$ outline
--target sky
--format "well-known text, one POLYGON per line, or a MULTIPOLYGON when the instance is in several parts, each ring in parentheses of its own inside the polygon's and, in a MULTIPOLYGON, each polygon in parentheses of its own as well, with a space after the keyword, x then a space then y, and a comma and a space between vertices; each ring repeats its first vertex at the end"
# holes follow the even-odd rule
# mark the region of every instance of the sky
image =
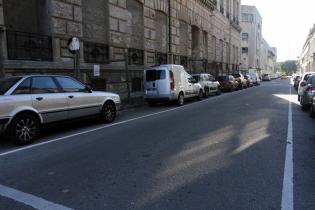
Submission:
POLYGON ((278 53, 278 61, 292 60, 296 60, 298 56, 300 56, 302 49, 307 37, 308 33, 315 23, 315 0, 241 0, 241 5, 251 5, 256 6, 262 18, 262 30, 263 36, 271 47, 277 47, 278 53))

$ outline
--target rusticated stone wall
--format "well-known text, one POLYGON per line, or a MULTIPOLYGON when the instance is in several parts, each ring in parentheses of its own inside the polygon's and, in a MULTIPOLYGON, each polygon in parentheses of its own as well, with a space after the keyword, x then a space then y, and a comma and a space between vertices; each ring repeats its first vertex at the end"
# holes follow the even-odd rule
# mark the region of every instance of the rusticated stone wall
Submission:
MULTIPOLYGON (((229 0, 229 18, 227 10, 220 12, 220 0, 216 4, 210 3, 217 1, 207 0, 28 0, 45 2, 44 6, 40 6, 41 10, 33 17, 40 23, 39 19, 45 20, 43 25, 38 25, 41 30, 34 30, 34 32, 52 36, 53 61, 49 62, 7 61, 7 68, 13 69, 17 66, 27 69, 41 69, 71 69, 73 65, 73 55, 68 52, 67 45, 68 39, 76 35, 81 41, 81 49, 80 56, 82 72, 92 72, 94 64, 100 64, 96 62, 85 62, 85 42, 92 42, 103 46, 104 54, 108 53, 109 60, 123 59, 126 52, 131 48, 143 52, 143 65, 130 65, 131 71, 141 72, 144 66, 155 65, 158 60, 165 62, 185 65, 188 71, 192 72, 209 71, 216 74, 225 73, 220 70, 232 69, 232 65, 238 65, 239 61, 240 32, 237 26, 232 26, 233 16, 238 17, 234 5, 239 5, 240 0, 229 0), (104 48, 108 45, 108 52, 104 48), (218 71, 211 71, 215 67, 218 71), (158 59, 159 54, 163 59, 158 59)), ((109 75, 107 70, 124 72, 124 62, 101 63, 102 76, 109 75)), ((18 7, 13 7, 4 11, 5 17, 8 12, 18 12, 18 7)), ((15 1, 22 7, 26 1, 14 0, 3 0, 9 2, 15 1)), ((122 82, 126 81, 126 75, 119 73, 119 77, 122 82)), ((36 22, 31 17, 25 21, 36 22)), ((28 30, 19 25, 18 30, 28 30)), ((1 4, 0 0, 0 26, 1 24, 1 4)), ((111 85, 111 87, 120 87, 125 85, 111 85)), ((112 81, 109 77, 105 81, 112 81)), ((142 77, 137 73, 137 77, 142 77)))

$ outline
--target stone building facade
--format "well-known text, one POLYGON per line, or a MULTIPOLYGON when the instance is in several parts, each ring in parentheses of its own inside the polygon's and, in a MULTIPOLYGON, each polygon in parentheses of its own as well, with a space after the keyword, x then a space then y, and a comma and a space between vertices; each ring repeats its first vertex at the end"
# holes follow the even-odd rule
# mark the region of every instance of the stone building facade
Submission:
POLYGON ((260 57, 261 63, 260 67, 262 75, 263 74, 269 74, 273 75, 277 73, 278 69, 277 68, 277 48, 273 47, 270 47, 270 46, 267 41, 263 38, 262 40, 261 47, 261 55, 260 57))
POLYGON ((181 64, 191 73, 202 72, 209 72, 215 75, 225 74, 238 71, 240 60, 240 33, 241 29, 239 25, 240 5, 240 0, 30 0, 26 1, 14 0, 0 0, 0 46, 5 74, 53 73, 73 75, 73 56, 68 49, 68 40, 73 37, 78 37, 81 43, 80 54, 80 64, 81 80, 99 89, 111 91, 124 95, 129 87, 133 94, 142 93, 143 67, 152 65, 168 63, 181 64), (93 71, 94 65, 99 65, 101 70, 100 76, 94 76, 93 71))
POLYGON ((315 71, 315 24, 312 29, 311 29, 303 46, 301 56, 300 54, 299 61, 299 71, 301 74, 307 72, 315 71))

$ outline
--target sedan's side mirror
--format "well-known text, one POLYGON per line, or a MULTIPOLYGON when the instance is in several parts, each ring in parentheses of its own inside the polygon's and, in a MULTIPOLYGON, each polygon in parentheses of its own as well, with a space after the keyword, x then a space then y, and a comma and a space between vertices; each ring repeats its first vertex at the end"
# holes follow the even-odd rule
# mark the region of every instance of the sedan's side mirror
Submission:
POLYGON ((86 84, 85 88, 87 92, 92 93, 92 90, 91 86, 87 85, 86 84))
POLYGON ((304 82, 301 82, 301 85, 302 87, 306 86, 306 82, 302 81, 304 82))

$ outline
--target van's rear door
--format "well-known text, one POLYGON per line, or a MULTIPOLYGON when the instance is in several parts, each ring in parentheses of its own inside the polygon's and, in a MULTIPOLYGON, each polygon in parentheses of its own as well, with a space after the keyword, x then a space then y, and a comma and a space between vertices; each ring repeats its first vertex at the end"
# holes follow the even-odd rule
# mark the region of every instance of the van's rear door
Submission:
POLYGON ((146 95, 158 96, 166 94, 169 94, 169 85, 167 82, 168 75, 167 77, 166 72, 166 70, 164 69, 146 69, 145 72, 145 79, 144 77, 145 83, 145 89, 146 95))

